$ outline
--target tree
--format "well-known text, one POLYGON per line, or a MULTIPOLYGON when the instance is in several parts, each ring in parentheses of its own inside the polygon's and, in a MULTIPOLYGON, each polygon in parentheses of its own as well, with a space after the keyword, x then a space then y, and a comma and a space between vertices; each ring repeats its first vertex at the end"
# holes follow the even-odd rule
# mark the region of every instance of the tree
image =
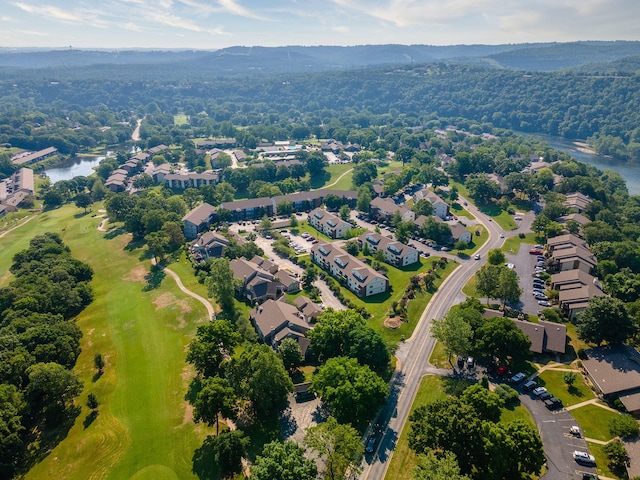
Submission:
POLYGON ((453 366, 451 358, 454 354, 465 355, 471 350, 472 329, 460 309, 452 309, 440 320, 435 320, 432 322, 431 333, 435 339, 442 343, 444 347, 450 364, 453 366))
POLYGON ((208 377, 202 380, 200 389, 193 404, 194 408, 194 421, 203 421, 210 426, 215 423, 216 427, 216 435, 219 435, 219 418, 221 414, 225 418, 234 418, 236 410, 236 399, 234 390, 229 384, 228 380, 215 376, 217 377, 208 377))
POLYGON ((351 423, 356 426, 361 426, 372 417, 385 402, 388 391, 388 384, 367 366, 360 365, 356 359, 344 357, 336 357, 328 360, 326 364, 318 369, 312 380, 311 389, 320 395, 323 401, 328 404, 332 413, 338 421, 345 423, 351 423))
POLYGON ((489 251, 487 256, 488 262, 492 265, 502 265, 506 262, 506 258, 504 254, 500 249, 496 248, 489 251))
POLYGON ((580 315, 577 329, 579 338, 585 341, 599 345, 605 342, 612 344, 623 343, 634 336, 637 330, 635 323, 626 310, 622 301, 608 296, 599 296, 590 298, 588 305, 580 315))
POLYGON ((577 378, 577 373, 568 371, 563 373, 563 380, 565 384, 566 385, 570 388, 572 387, 575 382, 577 378))
POLYGON ((475 384, 466 388, 460 397, 463 402, 472 406, 476 411, 482 420, 487 420, 495 423, 499 422, 501 414, 501 407, 503 406, 503 402, 499 395, 493 392, 479 384, 475 384))
POLYGON ((480 295, 489 298, 497 298, 500 284, 499 280, 500 272, 503 266, 485 264, 476 272, 476 282, 475 289, 480 295))
POLYGON ((477 203, 486 205, 497 195, 500 189, 499 185, 495 182, 483 175, 468 177, 465 182, 465 186, 469 192, 469 196, 477 203))
POLYGON ((370 210, 370 206, 372 199, 371 190, 366 186, 361 186, 358 190, 356 209, 361 212, 368 214, 370 210))
POLYGON ((278 353, 282 361, 285 368, 290 372, 299 367, 303 361, 303 356, 298 342, 292 338, 285 338, 278 347, 278 353))
POLYGON ((316 268, 312 265, 310 263, 305 270, 302 277, 303 283, 308 286, 312 285, 317 279, 318 277, 318 272, 316 268))
POLYGON ((515 365, 522 364, 530 354, 529 350, 531 343, 529 339, 509 318, 501 317, 488 318, 476 331, 475 336, 476 341, 473 349, 478 357, 486 359, 495 359, 499 362, 509 365, 513 364, 515 365))
POLYGON ((349 221, 350 217, 351 209, 348 205, 345 204, 340 207, 339 212, 339 216, 342 220, 347 221, 349 221))
POLYGON ((98 409, 99 403, 94 393, 89 393, 87 398, 87 402, 86 404, 89 409, 94 410, 98 409))
POLYGON ((183 199, 187 205, 189 210, 193 209, 198 203, 202 201, 202 196, 199 191, 195 188, 186 188, 182 194, 183 199))
POLYGON ((324 473, 324 478, 330 480, 341 480, 347 478, 355 478, 361 470, 361 464, 360 459, 364 451, 364 447, 360 439, 360 435, 353 427, 341 424, 333 417, 329 417, 326 421, 308 429, 305 435, 304 442, 310 449, 316 452, 323 461, 325 466, 324 473))
POLYGON ((260 222, 259 227, 262 231, 270 230, 273 226, 273 224, 267 215, 265 214, 262 218, 260 222))
POLYGON ((231 359, 230 369, 232 385, 239 396, 250 401, 258 419, 263 420, 270 417, 273 412, 285 404, 288 394, 293 391, 293 384, 279 356, 268 345, 251 345, 236 358, 231 359))
POLYGON ((175 251, 181 247, 186 241, 183 231, 182 224, 176 221, 168 221, 163 224, 161 232, 163 233, 165 237, 167 242, 166 247, 169 252, 175 251))
POLYGON ((86 193, 82 192, 82 193, 77 194, 75 198, 75 205, 79 208, 83 208, 86 214, 87 208, 91 206, 92 204, 92 200, 90 195, 86 193))
POLYGON ((292 214, 290 218, 290 222, 289 226, 292 228, 294 228, 298 226, 299 224, 298 220, 295 214, 292 214))
POLYGON ((346 252, 353 256, 357 256, 360 251, 360 249, 359 245, 357 241, 349 241, 345 243, 344 248, 346 252))
POLYGON ((413 472, 412 480, 472 480, 469 476, 460 474, 460 469, 455 454, 449 451, 445 451, 441 456, 437 456, 430 452, 425 455, 422 454, 418 455, 418 462, 413 472))
POLYGON ((233 325, 227 320, 215 320, 203 325, 199 326, 197 330, 196 335, 189 345, 186 359, 189 363, 193 364, 197 372, 204 377, 212 377, 218 374, 221 365, 224 359, 233 354, 235 347, 239 345, 241 341, 241 336, 234 329, 233 325))
POLYGON ((161 261, 169 250, 169 237, 163 232, 155 231, 148 234, 144 237, 147 246, 153 257, 161 261))
POLYGON ((428 217, 433 214, 433 204, 428 200, 424 198, 421 198, 414 203, 412 210, 418 215, 423 215, 428 217))
POLYGON ((26 405, 21 392, 14 385, 4 384, 0 383, 0 432, 3 432, 0 436, 0 470, 7 478, 11 478, 20 462, 21 457, 24 452, 23 433, 25 428, 22 424, 22 413, 25 409, 26 405))
POLYGON ((82 383, 77 375, 71 371, 54 362, 48 363, 37 363, 28 368, 26 372, 29 378, 29 382, 26 393, 28 398, 31 400, 31 405, 42 410, 46 415, 48 420, 56 421, 63 412, 72 404, 74 399, 79 395, 82 390, 82 383))
POLYGON ((56 208, 62 205, 65 201, 63 195, 57 190, 52 189, 47 192, 44 196, 43 200, 43 204, 46 209, 56 208))
POLYGON ((233 431, 227 431, 215 436, 208 436, 201 450, 212 451, 214 459, 219 468, 223 478, 233 478, 242 468, 242 459, 246 454, 250 441, 241 430, 235 430, 233 431))
POLYGON ((142 190, 150 187, 153 186, 154 182, 153 178, 148 174, 147 173, 143 173, 135 178, 133 182, 133 186, 137 189, 141 189, 142 190))
POLYGON ((106 195, 108 191, 104 185, 103 180, 99 177, 95 179, 91 188, 91 199, 95 202, 103 200, 106 195))
POLYGON ((626 467, 628 458, 628 454, 624 445, 620 440, 613 440, 604 446, 603 449, 608 461, 608 466, 612 472, 618 476, 623 476, 626 472, 626 467))
POLYGON ((98 371, 99 375, 100 374, 102 373, 104 369, 105 363, 104 359, 101 353, 96 353, 94 356, 94 366, 98 371))
POLYGON ((612 419, 609 423, 609 430, 612 435, 627 440, 637 437, 640 433, 640 427, 637 420, 629 414, 622 414, 612 419))
POLYGON ((223 311, 229 315, 233 314, 235 310, 234 298, 236 290, 237 283, 227 258, 215 258, 210 260, 210 272, 205 281, 208 291, 209 296, 214 298, 220 306, 223 311))
POLYGON ((395 238, 401 243, 406 244, 411 237, 414 226, 413 222, 399 222, 396 226, 395 238))
POLYGON ((498 280, 499 282, 497 293, 497 297, 503 301, 503 306, 507 303, 515 304, 518 302, 523 291, 519 286, 519 281, 517 273, 512 269, 503 266, 501 267, 498 280))
POLYGON ((276 208, 277 214, 282 216, 286 215, 290 215, 294 212, 294 207, 293 203, 289 200, 282 200, 277 204, 276 208))
POLYGON ((257 456, 251 468, 251 478, 255 478, 255 480, 315 480, 317 475, 317 468, 314 461, 304 457, 305 450, 293 441, 274 441, 264 446, 261 454, 257 456))

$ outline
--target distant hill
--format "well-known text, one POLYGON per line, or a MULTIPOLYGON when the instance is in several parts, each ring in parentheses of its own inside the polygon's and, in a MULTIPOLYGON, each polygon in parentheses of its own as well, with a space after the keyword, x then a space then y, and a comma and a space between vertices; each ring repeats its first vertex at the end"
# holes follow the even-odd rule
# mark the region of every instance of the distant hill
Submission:
POLYGON ((117 72, 127 78, 134 78, 142 73, 162 74, 174 78, 214 76, 232 76, 265 73, 298 73, 420 63, 441 62, 483 65, 493 68, 532 71, 555 71, 582 66, 596 62, 604 63, 616 61, 626 57, 640 56, 640 42, 617 41, 613 42, 590 42, 523 44, 431 46, 427 45, 368 45, 341 47, 337 46, 233 47, 212 51, 184 50, 157 51, 149 50, 108 51, 104 50, 59 50, 45 51, 0 49, 0 73, 12 76, 34 70, 46 75, 84 78, 101 75, 106 71, 117 72), (144 71, 139 73, 139 66, 144 66, 144 71))

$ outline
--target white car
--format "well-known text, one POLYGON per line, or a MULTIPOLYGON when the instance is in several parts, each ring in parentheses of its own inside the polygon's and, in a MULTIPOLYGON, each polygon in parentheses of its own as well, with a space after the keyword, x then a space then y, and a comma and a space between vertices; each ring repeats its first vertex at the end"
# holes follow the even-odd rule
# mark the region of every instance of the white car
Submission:
POLYGON ((538 397, 547 392, 547 389, 544 387, 538 387, 533 390, 533 394, 538 397))
POLYGON ((547 307, 551 307, 551 303, 546 300, 539 300, 538 303, 540 306, 547 307))
POLYGON ((481 256, 480 258, 480 254, 476 254, 474 257, 475 260, 480 260, 481 256))
POLYGON ((500 233, 499 236, 500 238, 504 238, 504 234, 502 233, 500 233))
POLYGON ((521 219, 523 218, 519 216, 515 216, 514 219, 514 220, 519 221, 523 220, 521 219))
POLYGON ((518 383, 525 379, 526 377, 526 375, 524 373, 520 372, 511 377, 510 382, 513 383, 518 383))
POLYGON ((595 465, 595 457, 586 452, 576 450, 572 454, 572 455, 574 459, 577 463, 582 464, 595 465))

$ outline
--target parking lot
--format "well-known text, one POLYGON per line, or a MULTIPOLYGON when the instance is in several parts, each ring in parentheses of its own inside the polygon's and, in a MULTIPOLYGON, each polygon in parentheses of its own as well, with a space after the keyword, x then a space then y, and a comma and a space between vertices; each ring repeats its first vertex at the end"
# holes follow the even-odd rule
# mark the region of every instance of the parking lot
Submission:
POLYGON ((519 277, 519 284, 523 291, 521 298, 521 302, 520 306, 523 313, 533 315, 537 315, 537 311, 547 308, 538 304, 538 300, 533 297, 533 282, 535 267, 537 262, 536 255, 529 254, 529 250, 533 248, 533 245, 522 243, 517 254, 506 254, 507 262, 515 265, 515 269, 519 277))

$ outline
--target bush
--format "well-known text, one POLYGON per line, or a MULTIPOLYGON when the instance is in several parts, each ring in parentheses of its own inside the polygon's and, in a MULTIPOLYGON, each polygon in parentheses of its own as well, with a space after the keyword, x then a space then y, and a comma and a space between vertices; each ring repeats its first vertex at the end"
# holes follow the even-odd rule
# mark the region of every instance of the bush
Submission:
POLYGON ((524 239, 526 236, 525 234, 521 232, 521 233, 518 234, 518 235, 520 239, 524 239))
POLYGON ((517 404, 519 396, 517 391, 511 387, 507 385, 497 385, 494 391, 503 401, 506 405, 517 404))
POLYGON ((635 419, 631 416, 627 414, 623 414, 611 420, 609 426, 610 433, 615 436, 618 436, 626 440, 636 437, 640 434, 640 427, 635 419))

